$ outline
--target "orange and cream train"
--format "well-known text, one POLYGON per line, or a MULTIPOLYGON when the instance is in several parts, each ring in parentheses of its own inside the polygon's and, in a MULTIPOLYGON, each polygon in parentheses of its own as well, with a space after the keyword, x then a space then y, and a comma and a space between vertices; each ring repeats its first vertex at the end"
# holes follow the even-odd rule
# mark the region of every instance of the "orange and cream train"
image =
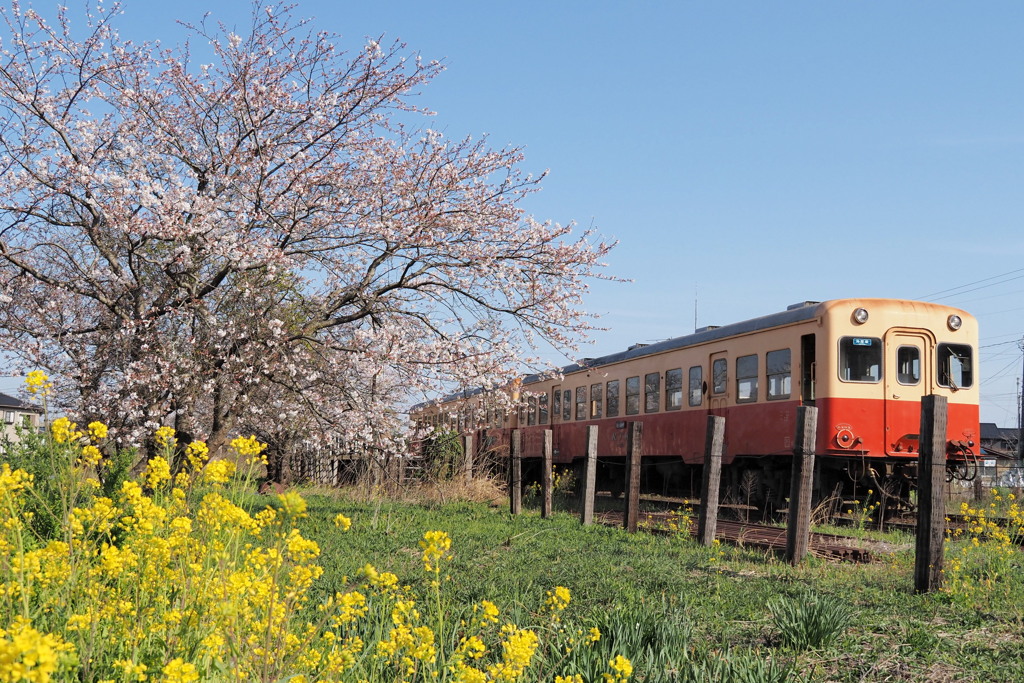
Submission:
POLYGON ((499 402, 494 392, 462 392, 414 410, 417 421, 477 433, 476 443, 500 450, 508 446, 511 429, 521 429, 524 464, 542 456, 544 430, 552 430, 554 462, 579 466, 586 456, 588 426, 598 425, 599 485, 618 493, 624 484, 627 424, 643 422, 642 454, 647 488, 673 495, 692 495, 699 486, 708 414, 725 417, 723 488, 731 486, 737 497, 768 506, 785 504, 798 405, 818 407, 815 488, 819 497, 855 483, 886 488, 893 499, 905 498, 916 477, 921 397, 934 393, 948 398, 947 459, 949 476, 971 477, 979 437, 978 330, 975 318, 964 311, 932 303, 881 299, 844 299, 797 304, 777 313, 721 327, 706 327, 691 334, 563 367, 560 377, 528 376, 499 402), (515 411, 501 410, 510 397, 519 408, 515 411))

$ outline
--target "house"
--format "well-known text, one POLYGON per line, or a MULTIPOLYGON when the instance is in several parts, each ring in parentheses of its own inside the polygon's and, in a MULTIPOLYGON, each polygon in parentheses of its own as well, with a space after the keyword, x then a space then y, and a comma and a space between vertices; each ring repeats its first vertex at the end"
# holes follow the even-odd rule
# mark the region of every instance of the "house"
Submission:
POLYGON ((2 432, 0 432, 0 440, 16 439, 16 427, 19 426, 23 429, 37 430, 43 426, 43 412, 42 408, 24 402, 10 395, 0 392, 0 415, 2 415, 2 432))
POLYGON ((1018 428, 1002 428, 993 423, 980 423, 980 439, 981 455, 988 457, 1004 457, 1015 458, 1017 454, 1019 432, 1018 428))

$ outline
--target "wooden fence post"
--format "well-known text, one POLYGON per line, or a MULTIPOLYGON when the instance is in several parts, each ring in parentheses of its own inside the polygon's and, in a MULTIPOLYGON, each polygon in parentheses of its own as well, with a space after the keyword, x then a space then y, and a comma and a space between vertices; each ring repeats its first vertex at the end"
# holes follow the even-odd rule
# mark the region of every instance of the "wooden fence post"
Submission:
POLYGON ((514 515, 519 515, 522 511, 522 469, 521 456, 522 452, 521 443, 521 432, 517 429, 511 432, 511 436, 509 466, 509 478, 510 512, 514 515))
POLYGON ((796 430, 787 524, 787 560, 794 565, 800 563, 806 555, 808 550, 810 529, 810 518, 817 426, 817 408, 812 406, 799 406, 797 410, 796 430))
POLYGON ((598 432, 598 425, 590 425, 588 429, 587 456, 585 464, 584 479, 582 489, 581 512, 581 522, 584 526, 593 523, 596 486, 597 448, 598 432))
POLYGON ((474 454, 474 438, 473 434, 466 434, 464 438, 464 480, 468 483, 473 480, 474 454))
POLYGON ((627 438, 627 452, 629 463, 627 471, 626 494, 624 517, 624 526, 628 532, 636 532, 638 527, 640 483, 642 444, 642 422, 631 422, 627 438))
POLYGON ((916 592, 921 593, 937 590, 941 586, 944 557, 946 462, 947 397, 932 394, 922 398, 919 441, 918 484, 918 513, 916 537, 914 582, 916 592))
POLYGON ((552 515, 553 489, 553 434, 552 430, 544 430, 543 460, 542 471, 542 499, 541 518, 547 518, 552 515))
POLYGON ((725 417, 708 415, 707 420, 705 444, 704 463, 702 475, 701 504, 698 520, 698 538, 701 545, 709 546, 713 544, 716 535, 721 471, 721 464, 724 442, 725 417))

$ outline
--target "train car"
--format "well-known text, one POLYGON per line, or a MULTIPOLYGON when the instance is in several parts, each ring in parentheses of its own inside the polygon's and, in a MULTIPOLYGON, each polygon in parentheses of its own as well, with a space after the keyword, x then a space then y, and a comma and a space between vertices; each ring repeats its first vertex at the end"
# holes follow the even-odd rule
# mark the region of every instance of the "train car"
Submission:
POLYGON ((479 431, 479 443, 503 447, 511 430, 521 429, 524 459, 540 459, 546 430, 552 430, 554 462, 578 467, 586 455, 588 426, 598 425, 599 480, 614 493, 623 490, 627 424, 643 422, 643 459, 648 487, 669 494, 691 494, 699 485, 708 414, 725 417, 723 487, 732 487, 735 496, 768 508, 785 504, 798 405, 818 407, 815 488, 819 498, 858 485, 873 487, 893 500, 906 502, 916 476, 921 397, 934 393, 948 398, 947 463, 949 477, 970 478, 976 469, 976 445, 979 439, 978 334, 976 319, 964 311, 932 303, 881 299, 844 299, 822 302, 804 302, 777 313, 721 327, 706 327, 691 334, 570 365, 554 376, 533 375, 499 392, 478 391, 449 396, 433 409, 421 408, 418 417, 436 423, 445 415, 462 417, 451 425, 461 431, 479 431), (502 412, 498 405, 516 404, 519 410, 502 412))

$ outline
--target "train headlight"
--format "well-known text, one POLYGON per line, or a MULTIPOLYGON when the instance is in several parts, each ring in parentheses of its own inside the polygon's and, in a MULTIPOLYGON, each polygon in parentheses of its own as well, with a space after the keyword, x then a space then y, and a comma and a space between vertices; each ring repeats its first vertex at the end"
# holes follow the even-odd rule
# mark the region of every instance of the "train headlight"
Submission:
POLYGON ((852 319, 855 323, 860 324, 864 324, 869 318, 868 311, 864 308, 857 308, 853 313, 852 319))
POLYGON ((949 329, 953 331, 956 331, 960 329, 962 325, 962 319, 957 315, 953 314, 948 317, 947 322, 949 329))

